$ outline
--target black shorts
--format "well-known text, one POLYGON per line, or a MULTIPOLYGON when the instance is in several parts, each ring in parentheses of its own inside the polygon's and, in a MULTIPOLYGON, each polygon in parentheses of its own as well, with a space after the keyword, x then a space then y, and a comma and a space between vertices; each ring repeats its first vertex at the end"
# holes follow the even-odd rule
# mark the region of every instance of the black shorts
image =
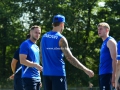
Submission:
POLYGON ((40 82, 37 82, 35 81, 30 78, 22 78, 23 82, 24 90, 40 90, 40 82))
POLYGON ((23 79, 19 78, 14 77, 14 90, 24 90, 23 87, 22 80, 23 79))
POLYGON ((112 83, 111 82, 112 78, 112 74, 101 74, 103 75, 99 75, 99 84, 100 90, 112 90, 112 83))
POLYGON ((66 77, 64 76, 43 76, 43 84, 44 90, 67 90, 67 86, 66 77))

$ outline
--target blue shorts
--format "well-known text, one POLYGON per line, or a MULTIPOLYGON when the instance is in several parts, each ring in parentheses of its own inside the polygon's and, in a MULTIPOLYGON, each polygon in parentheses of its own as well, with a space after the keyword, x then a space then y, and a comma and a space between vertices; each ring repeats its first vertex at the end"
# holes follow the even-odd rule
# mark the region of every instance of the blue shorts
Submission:
POLYGON ((103 75, 99 75, 99 84, 100 90, 112 90, 112 83, 111 82, 112 78, 112 74, 101 74, 103 75))
POLYGON ((40 90, 40 82, 32 80, 31 78, 22 78, 24 90, 40 90))
POLYGON ((43 84, 44 90, 67 90, 67 86, 66 77, 64 76, 43 76, 43 84))
POLYGON ((20 78, 14 77, 14 90, 25 90, 23 88, 22 79, 20 78))

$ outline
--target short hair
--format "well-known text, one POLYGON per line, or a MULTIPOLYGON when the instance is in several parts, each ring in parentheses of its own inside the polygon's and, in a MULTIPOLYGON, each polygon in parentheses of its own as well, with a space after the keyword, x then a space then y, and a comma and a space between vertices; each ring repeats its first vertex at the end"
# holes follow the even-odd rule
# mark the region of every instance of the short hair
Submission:
POLYGON ((36 25, 35 25, 31 27, 30 30, 34 30, 36 28, 40 28, 41 30, 41 27, 36 25))
POLYGON ((61 22, 54 22, 53 25, 54 27, 59 26, 61 22))
POLYGON ((109 29, 110 31, 110 27, 109 24, 105 22, 102 22, 97 25, 99 26, 97 27, 102 26, 109 29))

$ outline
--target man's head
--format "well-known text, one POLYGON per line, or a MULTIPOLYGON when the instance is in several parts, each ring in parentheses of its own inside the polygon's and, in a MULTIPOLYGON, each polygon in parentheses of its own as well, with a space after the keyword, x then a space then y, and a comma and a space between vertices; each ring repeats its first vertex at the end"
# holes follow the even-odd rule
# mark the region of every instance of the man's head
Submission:
POLYGON ((107 24, 109 23, 103 22, 101 23, 99 23, 98 26, 98 35, 102 38, 107 36, 108 34, 109 36, 110 26, 107 24))
POLYGON ((53 18, 53 27, 59 27, 59 29, 63 31, 64 29, 65 17, 62 15, 55 15, 53 18))
POLYGON ((41 31, 41 27, 40 27, 36 25, 34 27, 33 25, 30 29, 30 38, 34 40, 38 40, 40 37, 41 31))

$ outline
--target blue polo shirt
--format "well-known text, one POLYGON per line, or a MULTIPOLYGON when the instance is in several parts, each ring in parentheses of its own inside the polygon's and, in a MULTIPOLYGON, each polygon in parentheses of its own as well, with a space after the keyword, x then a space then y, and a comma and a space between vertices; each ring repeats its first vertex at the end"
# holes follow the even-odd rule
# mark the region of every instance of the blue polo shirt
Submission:
MULTIPOLYGON (((39 51, 39 47, 34 43, 30 40, 28 40, 30 39, 26 40, 22 43, 20 47, 20 51, 19 54, 23 54, 27 55, 27 58, 26 59, 34 63, 35 63, 39 64, 40 60, 39 51)), ((24 65, 22 65, 22 78, 30 78, 36 80, 40 80, 40 73, 37 68, 33 67, 28 67, 24 65)))

